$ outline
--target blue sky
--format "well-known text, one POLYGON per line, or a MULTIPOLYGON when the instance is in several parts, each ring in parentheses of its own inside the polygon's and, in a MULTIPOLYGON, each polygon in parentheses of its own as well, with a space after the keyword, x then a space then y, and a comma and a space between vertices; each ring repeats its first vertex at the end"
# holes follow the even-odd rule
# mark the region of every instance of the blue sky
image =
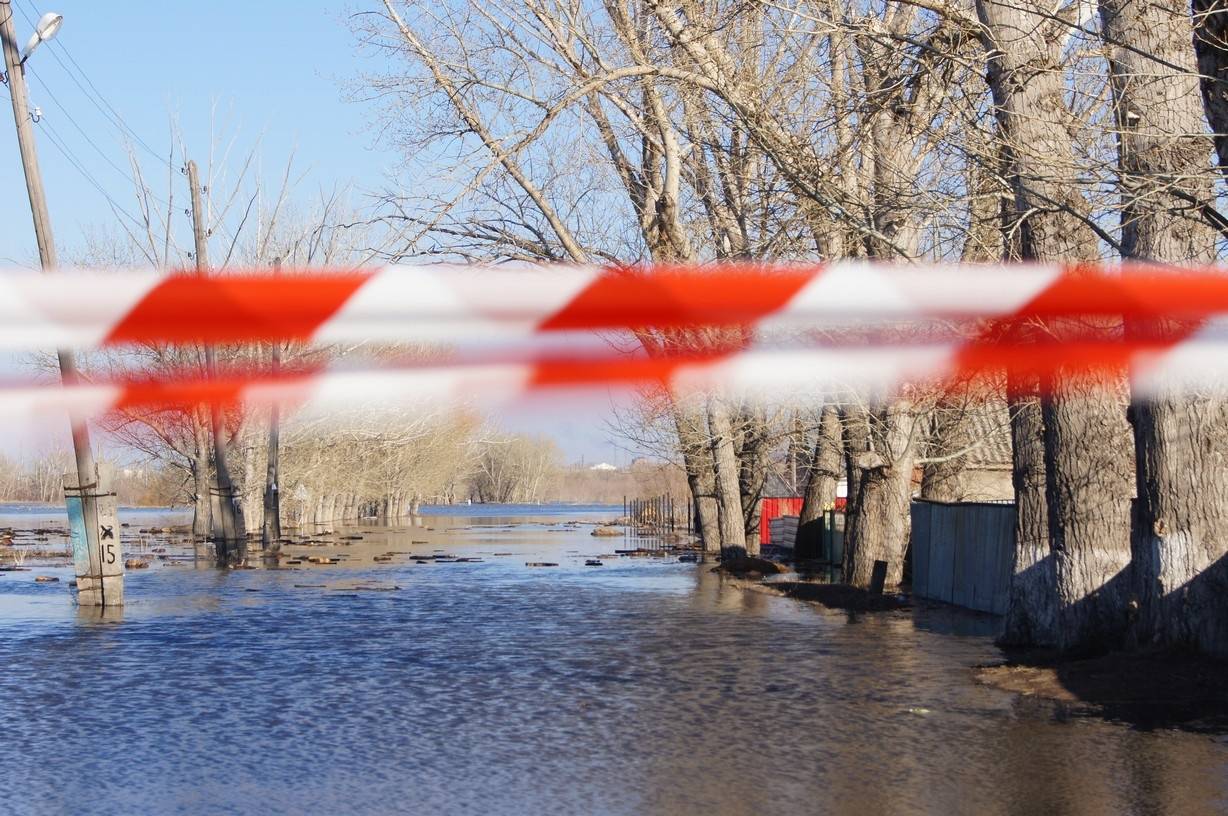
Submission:
MULTIPOLYGON (((95 182, 124 207, 133 207, 124 140, 135 141, 109 116, 108 104, 136 136, 160 156, 169 149, 171 120, 176 121, 189 150, 202 166, 208 158, 214 127, 238 138, 236 152, 243 155, 260 140, 260 155, 274 174, 293 150, 298 168, 310 172, 302 188, 348 182, 374 188, 396 167, 398 156, 377 144, 369 125, 374 109, 348 100, 347 83, 375 64, 359 56, 344 4, 320 2, 123 2, 107 4, 84 0, 55 0, 54 9, 65 16, 59 36, 35 52, 27 67, 31 104, 42 109, 43 119, 38 125, 39 149, 57 239, 67 253, 80 243, 82 231, 111 219, 110 207, 95 182), (87 179, 55 146, 59 140, 94 180, 87 179)), ((0 256, 10 262, 33 264, 35 251, 31 230, 13 229, 0 234, 0 256)), ((6 190, 23 190, 12 127, 0 128, 0 170, 6 190)), ((14 0, 19 41, 33 30, 28 20, 52 8, 41 0, 14 0)), ((29 223, 24 195, 0 197, 0 213, 7 225, 29 223)), ((159 160, 138 143, 137 151, 147 171, 159 170, 159 160)))
MULTIPOLYGON (((217 128, 237 140, 235 151, 243 155, 258 144, 266 175, 278 174, 292 151, 303 178, 299 190, 350 186, 356 195, 378 188, 397 173, 400 156, 378 141, 372 125, 378 111, 370 104, 351 99, 351 84, 365 71, 379 70, 378 57, 361 54, 347 19, 355 7, 349 3, 298 1, 131 2, 101 3, 91 0, 13 0, 19 41, 24 43, 40 14, 53 10, 65 16, 61 32, 31 57, 27 73, 31 104, 42 110, 36 132, 54 230, 62 259, 71 257, 90 231, 106 227, 114 218, 108 196, 121 207, 135 209, 125 141, 134 144, 145 172, 159 172, 162 190, 168 168, 159 157, 169 150, 171 122, 175 122, 190 152, 204 165, 217 128)), ((0 265, 35 267, 37 259, 28 206, 6 97, 0 118, 0 183, 9 194, 0 197, 0 265)), ((584 414, 550 415, 538 406, 505 416, 509 429, 554 436, 568 458, 627 460, 607 439, 600 399, 593 399, 584 414)), ((0 446, 13 448, 14 431, 0 432, 0 446)))

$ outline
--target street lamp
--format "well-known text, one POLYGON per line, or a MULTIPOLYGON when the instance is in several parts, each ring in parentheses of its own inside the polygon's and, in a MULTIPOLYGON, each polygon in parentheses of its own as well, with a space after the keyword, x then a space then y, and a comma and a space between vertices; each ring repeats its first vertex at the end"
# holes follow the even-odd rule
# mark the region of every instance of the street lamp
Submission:
POLYGON ((42 43, 55 37, 63 23, 63 15, 53 12, 48 12, 41 17, 36 25, 34 33, 23 50, 19 64, 23 66, 35 49, 42 43))
MULTIPOLYGON (((83 560, 77 561, 78 577, 78 601, 81 606, 123 605, 123 563, 115 540, 103 548, 102 537, 113 538, 118 524, 99 525, 99 500, 110 489, 100 485, 101 479, 93 458, 87 419, 70 411, 69 415, 76 468, 76 487, 65 486, 79 501, 82 531, 89 558, 88 573, 83 560)), ((39 167, 24 75, 24 62, 39 44, 55 36, 62 24, 62 16, 55 13, 44 14, 37 23, 35 32, 22 54, 18 53, 11 0, 0 0, 0 38, 18 141, 41 265, 44 272, 52 272, 59 266, 39 167)), ((57 351, 62 383, 71 387, 79 381, 74 354, 71 349, 64 348, 57 351)))

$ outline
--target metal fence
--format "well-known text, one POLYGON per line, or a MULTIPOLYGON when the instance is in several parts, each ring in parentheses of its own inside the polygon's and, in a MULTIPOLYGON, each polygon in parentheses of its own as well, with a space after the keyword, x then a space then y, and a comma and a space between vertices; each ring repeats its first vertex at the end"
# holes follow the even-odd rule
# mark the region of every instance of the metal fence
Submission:
POLYGON ((1005 615, 1015 547, 1015 504, 987 503, 961 503, 947 504, 925 501, 914 501, 911 506, 912 532, 912 586, 914 595, 986 612, 1005 615))

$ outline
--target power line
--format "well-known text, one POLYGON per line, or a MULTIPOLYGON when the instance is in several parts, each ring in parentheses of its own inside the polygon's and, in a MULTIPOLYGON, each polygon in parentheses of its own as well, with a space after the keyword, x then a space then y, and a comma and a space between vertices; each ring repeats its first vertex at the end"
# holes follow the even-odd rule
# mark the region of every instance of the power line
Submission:
MULTIPOLYGON (((149 146, 126 122, 123 118, 102 94, 97 87, 64 45, 56 40, 50 41, 52 57, 58 62, 68 76, 111 125, 117 127, 125 138, 129 138, 169 169, 174 169, 169 160, 149 146), (63 53, 76 69, 76 73, 61 59, 59 51, 63 53), (92 91, 88 90, 78 78, 78 73, 92 91)), ((25 7, 24 0, 16 0, 23 16, 32 27, 36 29, 36 24, 25 7)))
POLYGON ((82 137, 106 163, 127 180, 136 183, 131 174, 131 170, 120 166, 102 150, 72 115, 67 106, 62 103, 48 84, 32 71, 27 70, 27 74, 37 82, 42 91, 48 95, 54 104, 82 137))
POLYGON ((145 224, 126 209, 117 203, 114 199, 73 153, 63 138, 49 121, 42 120, 39 124, 50 142, 77 171, 89 183, 105 198, 116 213, 124 216, 140 229, 145 229, 145 224))

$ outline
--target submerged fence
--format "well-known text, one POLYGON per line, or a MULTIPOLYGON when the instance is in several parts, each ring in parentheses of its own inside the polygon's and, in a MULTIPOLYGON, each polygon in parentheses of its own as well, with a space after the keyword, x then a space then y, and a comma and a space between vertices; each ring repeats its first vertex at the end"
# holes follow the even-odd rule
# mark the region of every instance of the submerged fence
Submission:
POLYGON ((959 503, 949 504, 915 500, 911 506, 912 532, 912 586, 914 595, 996 614, 1006 614, 1014 554, 1016 509, 1013 503, 959 503))
POLYGON ((636 533, 649 535, 691 530, 691 505, 689 501, 677 499, 670 495, 660 495, 656 497, 623 499, 624 517, 636 533))

